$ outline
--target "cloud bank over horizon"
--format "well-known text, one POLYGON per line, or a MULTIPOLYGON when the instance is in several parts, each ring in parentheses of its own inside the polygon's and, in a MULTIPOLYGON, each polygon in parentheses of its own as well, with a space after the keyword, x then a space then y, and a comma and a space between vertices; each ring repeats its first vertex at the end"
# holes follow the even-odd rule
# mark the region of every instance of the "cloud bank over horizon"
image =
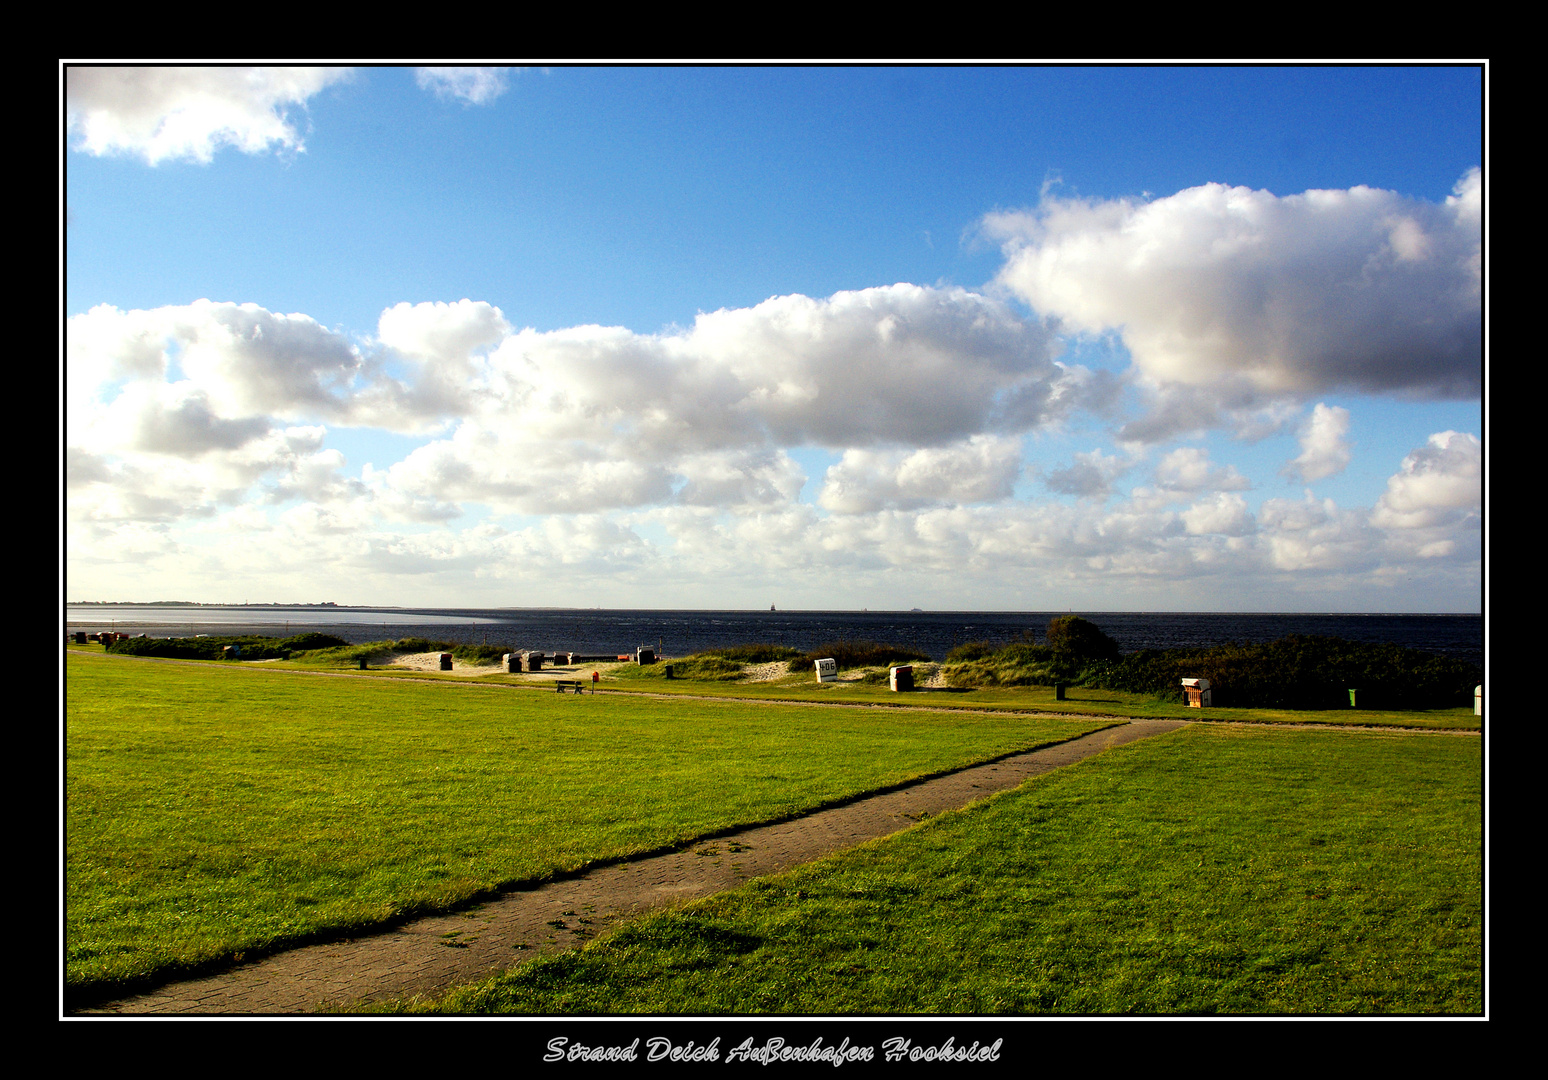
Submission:
MULTIPOLYGON (((355 341, 305 315, 209 301, 142 312, 100 307, 70 319, 68 377, 72 537, 82 549, 132 536, 148 563, 186 553, 173 534, 205 527, 324 565, 370 568, 365 580, 470 573, 494 582, 519 581, 525 559, 606 580, 626 567, 671 581, 739 567, 750 587, 772 587, 785 574, 969 573, 988 578, 1041 566, 1079 589, 1193 580, 1272 579, 1278 574, 1372 575, 1400 560, 1437 560, 1461 572, 1477 558, 1481 484, 1477 437, 1441 432, 1402 461, 1378 506, 1341 510, 1329 500, 1270 499, 1250 510, 1248 478, 1196 446, 1177 447, 1153 461, 1150 485, 1119 495, 1113 481, 1147 459, 1090 452, 1047 478, 1050 490, 1083 497, 1073 506, 1016 499, 1025 441, 1089 405, 1092 372, 1054 360, 1059 344, 1037 323, 978 293, 898 285, 819 299, 786 295, 748 309, 701 314, 692 327, 653 335, 597 325, 544 333, 514 329, 499 309, 482 301, 401 303, 383 311, 375 337, 355 341), (343 454, 326 446, 329 426, 386 430, 424 440, 399 460, 351 472, 343 454), (803 447, 822 447, 839 458, 817 477, 790 456, 803 447), (548 519, 514 529, 495 523, 503 516, 548 519), (450 534, 413 530, 464 522, 450 534)), ((1302 453, 1285 471, 1311 483, 1347 464, 1347 411, 1319 403, 1302 426, 1302 453)))

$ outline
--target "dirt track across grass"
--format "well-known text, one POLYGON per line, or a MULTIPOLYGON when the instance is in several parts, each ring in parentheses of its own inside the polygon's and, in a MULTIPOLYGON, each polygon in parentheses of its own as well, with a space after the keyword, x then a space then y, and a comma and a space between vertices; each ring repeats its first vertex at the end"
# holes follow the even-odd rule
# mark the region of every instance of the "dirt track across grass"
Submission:
POLYGON ((749 828, 668 853, 605 866, 529 889, 512 891, 465 912, 423 918, 374 935, 287 950, 207 977, 167 985, 150 992, 80 1011, 115 1014, 297 1014, 348 1007, 357 1003, 435 995, 517 965, 532 957, 576 947, 623 919, 701 898, 903 829, 1114 746, 1181 728, 1183 720, 1134 720, 1040 750, 1010 756, 772 825, 749 828))

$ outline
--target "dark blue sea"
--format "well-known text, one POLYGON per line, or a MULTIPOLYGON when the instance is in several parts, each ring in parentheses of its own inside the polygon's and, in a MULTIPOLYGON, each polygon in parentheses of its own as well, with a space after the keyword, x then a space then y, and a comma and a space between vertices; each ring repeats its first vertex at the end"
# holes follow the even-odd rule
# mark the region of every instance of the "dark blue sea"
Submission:
MULTIPOLYGON (((956 645, 971 641, 1005 642, 1031 629, 1041 642, 1050 619, 1068 612, 893 612, 605 610, 599 609, 426 609, 259 605, 245 606, 68 605, 69 630, 111 629, 156 637, 248 633, 284 636, 310 630, 333 634, 355 643, 411 637, 535 650, 622 654, 646 643, 673 657, 708 648, 750 643, 776 643, 806 651, 837 640, 868 640, 910 646, 939 660, 956 645)), ((1389 643, 1483 664, 1485 622, 1480 614, 1282 614, 1127 612, 1079 612, 1116 640, 1124 651, 1273 641, 1291 634, 1332 636, 1360 642, 1389 643)))

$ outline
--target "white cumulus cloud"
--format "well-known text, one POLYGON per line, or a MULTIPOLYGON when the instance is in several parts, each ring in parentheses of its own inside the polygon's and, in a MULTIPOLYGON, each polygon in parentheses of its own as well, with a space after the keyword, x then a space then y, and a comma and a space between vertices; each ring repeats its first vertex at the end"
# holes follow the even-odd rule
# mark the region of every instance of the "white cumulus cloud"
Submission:
POLYGON ((67 322, 70 445, 104 453, 152 452, 197 457, 232 451, 286 424, 325 422, 413 433, 451 430, 375 476, 374 496, 412 520, 450 520, 467 500, 528 512, 592 512, 653 504, 749 506, 796 498, 805 479, 784 448, 817 445, 883 455, 864 464, 853 456, 832 480, 867 505, 911 506, 1004 498, 1018 473, 1016 434, 1057 417, 1085 371, 1053 363, 1048 335, 994 300, 963 290, 899 285, 818 299, 784 295, 751 308, 703 313, 690 328, 643 335, 618 327, 581 326, 548 333, 513 331, 498 308, 482 302, 399 304, 382 312, 375 342, 358 343, 305 315, 270 312, 256 305, 208 301, 139 312, 100 306, 67 322))
POLYGON ((912 509, 933 505, 959 505, 995 501, 1009 497, 1021 471, 1019 439, 980 435, 951 446, 905 451, 846 450, 841 461, 829 468, 817 502, 827 510, 849 514, 869 512, 885 508, 912 509))
POLYGON ((1301 431, 1299 438, 1302 453, 1286 465, 1285 473, 1306 482, 1322 479, 1342 471, 1351 459, 1351 450, 1345 438, 1349 428, 1349 411, 1341 407, 1330 407, 1323 403, 1318 403, 1301 431))
POLYGON ((1226 491, 1245 490, 1251 483, 1232 466, 1220 467, 1211 462, 1208 451, 1197 447, 1182 447, 1165 455, 1157 467, 1156 478, 1161 487, 1169 492, 1190 493, 1202 491, 1226 491))
POLYGON ((422 89, 429 90, 442 100, 460 100, 466 105, 482 105, 490 103, 507 91, 508 85, 507 69, 498 67, 420 67, 415 70, 416 83, 422 89))
POLYGON ((1118 455, 1103 454, 1099 449, 1088 452, 1076 452, 1074 463, 1068 467, 1050 470, 1044 479, 1045 486, 1058 493, 1090 498, 1105 497, 1111 493, 1113 480, 1135 463, 1118 455))
POLYGON ((1046 198, 1035 211, 990 215, 984 228, 1003 241, 1006 261, 997 279, 1001 285, 1072 332, 1119 332, 1141 380, 1161 396, 1157 408, 1172 414, 1130 434, 1152 437, 1213 423, 1212 409, 1247 409, 1337 389, 1471 398, 1481 391, 1481 177, 1475 169, 1459 180, 1454 197, 1439 205, 1364 186, 1284 196, 1214 183, 1151 201, 1046 198))
POLYGON ((1404 458, 1399 472, 1388 480, 1387 489, 1378 502, 1372 515, 1372 523, 1385 529, 1418 529, 1456 523, 1480 511, 1482 495, 1482 450, 1480 440, 1471 434, 1448 431, 1432 435, 1425 446, 1416 449, 1404 458))
POLYGON ((782 450, 754 450, 750 451, 715 451, 689 456, 678 463, 677 470, 685 482, 677 493, 677 501, 686 505, 722 507, 763 507, 787 505, 796 501, 807 479, 799 465, 782 450))
POLYGON ((76 139, 75 148, 94 155, 125 154, 139 156, 152 165, 169 160, 191 160, 208 164, 218 149, 229 146, 253 155, 277 148, 300 152, 305 144, 290 113, 323 89, 350 76, 349 69, 293 67, 71 67, 66 70, 66 103, 68 127, 76 139))
POLYGON ((220 303, 202 300, 186 305, 125 312, 104 304, 68 320, 66 333, 71 405, 78 410, 116 398, 125 385, 137 382, 157 385, 178 366, 187 385, 179 394, 185 410, 203 411, 212 432, 222 423, 266 416, 306 419, 343 417, 354 407, 352 385, 361 368, 360 356, 348 340, 304 315, 274 313, 253 304, 220 303))
POLYGON ((1218 534, 1233 536, 1243 536, 1255 530, 1255 522, 1243 498, 1233 493, 1218 492, 1213 495, 1200 500, 1183 513, 1182 517, 1188 532, 1195 535, 1218 534))
POLYGON ((431 302, 416 304, 400 303, 382 313, 378 323, 378 338, 384 344, 417 358, 465 367, 475 350, 498 343, 512 331, 499 308, 487 303, 464 299, 455 303, 431 302))
POLYGON ((1340 509, 1331 499, 1317 500, 1308 491, 1302 500, 1274 499, 1265 501, 1258 514, 1258 525, 1268 540, 1270 564, 1280 571, 1369 571, 1379 564, 1379 541, 1366 526, 1363 513, 1340 509))

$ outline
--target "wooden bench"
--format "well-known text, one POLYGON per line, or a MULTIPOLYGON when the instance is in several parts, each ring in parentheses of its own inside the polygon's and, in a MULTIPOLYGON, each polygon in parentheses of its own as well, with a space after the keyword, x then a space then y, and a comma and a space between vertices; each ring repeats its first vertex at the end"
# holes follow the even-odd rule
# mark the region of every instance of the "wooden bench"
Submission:
POLYGON ((556 684, 556 692, 560 693, 564 693, 567 689, 579 694, 583 692, 584 682, 581 680, 555 680, 556 684))

